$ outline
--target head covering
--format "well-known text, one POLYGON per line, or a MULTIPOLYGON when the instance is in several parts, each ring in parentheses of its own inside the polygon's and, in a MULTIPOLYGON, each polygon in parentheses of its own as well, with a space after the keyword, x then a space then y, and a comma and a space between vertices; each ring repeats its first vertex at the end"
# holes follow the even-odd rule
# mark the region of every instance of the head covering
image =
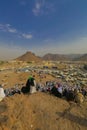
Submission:
POLYGON ((34 77, 30 76, 28 78, 30 79, 34 77))
POLYGON ((34 77, 30 76, 29 77, 28 79, 32 79, 34 77))

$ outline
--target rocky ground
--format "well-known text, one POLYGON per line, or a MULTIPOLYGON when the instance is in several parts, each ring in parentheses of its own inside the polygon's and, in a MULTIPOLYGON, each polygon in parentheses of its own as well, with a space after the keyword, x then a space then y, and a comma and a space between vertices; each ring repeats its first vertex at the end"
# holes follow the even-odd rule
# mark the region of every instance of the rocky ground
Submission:
POLYGON ((76 104, 73 102, 68 102, 64 99, 61 99, 45 93, 37 92, 37 93, 30 95, 25 95, 21 94, 21 95, 16 94, 13 96, 7 97, 1 102, 0 103, 0 130, 74 130, 87 130, 87 101, 85 101, 80 105, 76 104))
MULTIPOLYGON (((27 94, 27 95, 20 94, 16 94, 12 96, 6 97, 0 103, 0 130, 87 130, 87 99, 81 104, 80 105, 73 102, 69 102, 64 99, 60 99, 60 98, 54 96, 47 93, 38 92, 36 93, 31 95, 27 94)), ((15 85, 13 84, 19 83, 23 83, 25 84, 27 79, 30 74, 28 73, 23 73, 25 72, 19 73, 13 72, 9 72, 5 71, 7 72, 0 73, 0 84, 4 84, 4 88, 10 88, 15 85)), ((34 74, 37 82, 42 81, 40 82, 44 82, 47 80, 54 80, 54 78, 49 75, 44 75, 47 76, 42 79, 35 73, 34 74)))

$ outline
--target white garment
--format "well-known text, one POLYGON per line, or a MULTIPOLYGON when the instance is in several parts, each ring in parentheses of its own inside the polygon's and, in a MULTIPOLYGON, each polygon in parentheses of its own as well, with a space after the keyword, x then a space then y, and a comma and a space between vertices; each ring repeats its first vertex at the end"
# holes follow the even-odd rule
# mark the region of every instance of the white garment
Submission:
POLYGON ((30 86, 30 92, 31 94, 36 92, 36 87, 34 86, 30 86))
POLYGON ((30 86, 30 92, 31 94, 36 92, 36 81, 34 79, 34 86, 30 86))
POLYGON ((0 88, 0 102, 5 96, 4 89, 2 88, 0 88))
POLYGON ((62 91, 62 86, 61 86, 57 88, 58 92, 62 94, 63 90, 62 91))

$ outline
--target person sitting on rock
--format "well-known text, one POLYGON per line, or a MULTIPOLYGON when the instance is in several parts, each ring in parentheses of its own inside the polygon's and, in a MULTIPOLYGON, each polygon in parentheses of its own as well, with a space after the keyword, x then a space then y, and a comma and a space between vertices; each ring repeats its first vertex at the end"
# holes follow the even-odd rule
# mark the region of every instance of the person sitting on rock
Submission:
POLYGON ((75 102, 80 104, 81 103, 84 101, 84 97, 80 91, 76 89, 75 88, 74 94, 75 92, 75 102))
POLYGON ((1 84, 0 87, 0 101, 2 101, 5 96, 5 93, 3 88, 1 84))
POLYGON ((30 93, 35 93, 36 91, 36 82, 34 76, 35 78, 34 74, 33 76, 30 76, 29 79, 30 91, 30 93))
POLYGON ((29 76, 28 81, 27 79, 26 86, 24 88, 23 86, 21 90, 24 94, 28 93, 32 93, 36 92, 36 82, 34 76, 29 76))

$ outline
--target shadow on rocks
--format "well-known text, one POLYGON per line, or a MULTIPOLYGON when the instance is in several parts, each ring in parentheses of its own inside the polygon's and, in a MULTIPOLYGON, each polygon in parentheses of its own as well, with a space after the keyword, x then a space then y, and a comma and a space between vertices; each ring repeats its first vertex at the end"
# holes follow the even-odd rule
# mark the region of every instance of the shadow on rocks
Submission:
POLYGON ((78 125, 86 126, 87 128, 87 118, 85 118, 79 117, 67 112, 62 112, 64 113, 60 112, 57 112, 57 114, 60 118, 58 119, 63 118, 64 118, 76 123, 80 124, 78 125))
POLYGON ((7 105, 5 103, 1 103, 0 106, 0 114, 6 111, 7 109, 7 105))
POLYGON ((9 118, 5 115, 0 115, 0 123, 6 123, 8 119, 9 118))

